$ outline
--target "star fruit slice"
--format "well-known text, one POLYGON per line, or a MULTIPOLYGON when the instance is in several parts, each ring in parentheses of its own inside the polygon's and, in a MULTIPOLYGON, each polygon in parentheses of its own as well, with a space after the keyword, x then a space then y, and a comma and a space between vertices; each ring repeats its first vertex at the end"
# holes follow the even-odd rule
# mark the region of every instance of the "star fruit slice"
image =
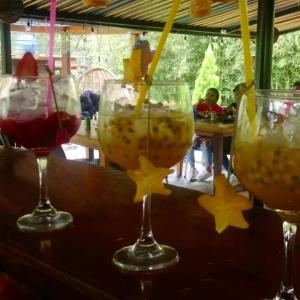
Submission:
POLYGON ((215 194, 212 196, 207 195, 203 195, 198 198, 198 203, 205 208, 208 212, 214 216, 215 222, 215 228, 218 233, 222 232, 229 226, 233 226, 238 228, 245 229, 249 227, 249 225, 245 219, 242 211, 248 210, 252 207, 252 203, 247 197, 237 194, 234 189, 227 180, 225 176, 222 174, 216 177, 214 181, 215 189, 215 194))
POLYGON ((164 178, 170 174, 174 171, 171 169, 156 167, 144 156, 140 156, 139 159, 140 164, 140 168, 135 170, 127 170, 128 176, 136 183, 137 187, 134 202, 139 202, 143 200, 143 196, 153 193, 155 193, 164 195, 168 195, 172 192, 168 189, 167 189, 163 183, 164 178))

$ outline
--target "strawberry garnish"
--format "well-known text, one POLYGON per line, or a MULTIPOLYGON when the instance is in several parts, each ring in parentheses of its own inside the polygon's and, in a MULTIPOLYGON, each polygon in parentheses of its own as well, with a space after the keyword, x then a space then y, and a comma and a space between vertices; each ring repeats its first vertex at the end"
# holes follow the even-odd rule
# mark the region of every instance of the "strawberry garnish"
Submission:
POLYGON ((31 52, 26 52, 18 63, 16 67, 16 71, 15 72, 16 76, 20 77, 33 76, 38 76, 38 65, 34 57, 31 52))

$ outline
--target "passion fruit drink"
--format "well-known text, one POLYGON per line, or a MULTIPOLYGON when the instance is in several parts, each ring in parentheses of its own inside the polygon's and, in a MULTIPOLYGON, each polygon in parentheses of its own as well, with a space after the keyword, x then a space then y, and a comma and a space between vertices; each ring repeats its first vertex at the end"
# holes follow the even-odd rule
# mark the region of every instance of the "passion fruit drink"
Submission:
POLYGON ((139 107, 142 92, 145 87, 145 83, 126 84, 121 81, 111 81, 107 80, 105 85, 99 111, 99 139, 102 150, 108 160, 118 165, 125 170, 130 169, 137 169, 139 166, 139 156, 145 156, 157 167, 170 168, 182 159, 191 145, 194 131, 192 108, 190 101, 189 90, 187 84, 177 81, 155 82, 148 88, 143 104, 139 107))
POLYGON ((181 160, 191 145, 191 138, 193 134, 193 121, 192 114, 175 111, 154 110, 150 115, 149 120, 146 112, 136 115, 133 112, 127 113, 116 114, 112 116, 108 115, 101 115, 100 122, 100 143, 103 151, 109 160, 117 164, 124 169, 134 169, 139 168, 138 157, 144 155, 156 166, 169 168, 181 160))
POLYGON ((273 209, 277 209, 287 211, 300 211, 300 148, 290 148, 282 144, 275 144, 262 140, 252 144, 245 142, 237 142, 235 153, 234 167, 241 183, 244 187, 258 198, 263 200, 264 204, 273 209))
POLYGON ((300 223, 300 92, 295 90, 258 90, 255 95, 253 103, 244 96, 240 104, 236 128, 234 147, 234 169, 239 180, 246 190, 263 202, 266 208, 273 210, 280 216, 282 223, 284 254, 283 274, 279 290, 273 299, 297 299, 292 280, 294 247, 298 224, 300 223))
POLYGON ((240 106, 234 146, 234 169, 241 184, 253 195, 262 201, 267 207, 277 211, 283 219, 295 222, 300 220, 300 111, 300 96, 299 92, 293 91, 263 91, 256 91, 256 98, 255 117, 251 123, 247 113, 247 103, 246 98, 242 99, 240 106), (287 110, 286 106, 287 100, 291 104, 287 110))
POLYGON ((151 226, 151 193, 167 194, 168 192, 163 185, 162 181, 169 172, 169 168, 181 161, 191 144, 194 131, 191 99, 189 87, 186 83, 178 81, 146 82, 142 81, 131 83, 115 80, 107 80, 104 85, 99 110, 99 139, 101 148, 108 161, 115 163, 125 170, 132 171, 126 173, 136 182, 136 190, 135 201, 143 200, 142 224, 139 239, 132 245, 126 246, 115 252, 113 258, 113 263, 120 268, 131 271, 139 271, 148 272, 169 267, 177 263, 179 258, 177 250, 167 245, 159 244, 154 238, 151 226))

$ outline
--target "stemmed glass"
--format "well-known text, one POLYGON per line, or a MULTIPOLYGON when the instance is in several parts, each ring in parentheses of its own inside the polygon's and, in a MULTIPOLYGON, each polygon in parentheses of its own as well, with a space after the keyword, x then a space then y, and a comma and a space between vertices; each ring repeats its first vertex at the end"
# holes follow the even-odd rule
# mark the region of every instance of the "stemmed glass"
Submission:
MULTIPOLYGON (((193 125, 192 108, 188 85, 182 82, 174 81, 153 82, 146 95, 144 103, 140 112, 136 111, 137 101, 145 87, 145 83, 137 83, 131 84, 116 80, 106 80, 104 86, 99 111, 99 138, 101 147, 106 157, 124 170, 134 170, 139 168, 139 157, 144 156, 156 167, 170 168, 182 159, 191 145, 194 129, 193 125)), ((145 195, 143 199, 143 215, 140 236, 134 245, 125 247, 116 252, 113 257, 113 262, 122 269, 133 271, 145 271, 162 269, 175 264, 178 260, 178 253, 174 248, 157 243, 152 233, 150 208, 151 204, 151 195, 145 195)))
POLYGON ((264 202, 265 206, 279 214, 282 220, 285 259, 284 260, 284 271, 280 289, 274 299, 297 299, 294 292, 292 277, 292 260, 297 226, 300 220, 300 126, 300 92, 292 90, 261 90, 256 92, 255 119, 250 119, 247 112, 249 107, 247 100, 243 97, 239 110, 234 146, 234 166, 235 172, 241 184, 253 195, 264 202))
POLYGON ((32 151, 36 156, 39 172, 39 201, 37 206, 32 213, 24 215, 17 220, 17 225, 20 230, 25 231, 49 231, 63 228, 73 221, 72 215, 66 212, 58 211, 51 205, 48 195, 47 180, 47 162, 50 151, 64 143, 68 142, 71 136, 75 134, 80 125, 80 104, 74 79, 70 76, 51 76, 43 75, 35 77, 19 77, 11 75, 5 75, 0 78, 0 127, 2 132, 9 138, 18 144, 32 151))

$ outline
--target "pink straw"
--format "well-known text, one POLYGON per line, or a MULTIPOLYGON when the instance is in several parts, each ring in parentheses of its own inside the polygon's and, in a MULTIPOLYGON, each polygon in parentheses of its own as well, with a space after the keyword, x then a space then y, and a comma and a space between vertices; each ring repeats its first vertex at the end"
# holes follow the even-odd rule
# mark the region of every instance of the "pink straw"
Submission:
POLYGON ((49 46, 48 59, 48 64, 49 68, 53 71, 54 67, 54 42, 55 34, 56 16, 56 0, 51 0, 50 9, 50 19, 49 38, 49 43, 48 48, 49 46))
MULTIPOLYGON (((54 47, 55 35, 56 15, 56 0, 51 0, 50 9, 50 20, 49 35, 49 39, 48 50, 49 48, 48 57, 48 66, 51 71, 54 72, 54 47)), ((48 114, 51 110, 51 90, 52 89, 48 88, 47 102, 48 114)))

